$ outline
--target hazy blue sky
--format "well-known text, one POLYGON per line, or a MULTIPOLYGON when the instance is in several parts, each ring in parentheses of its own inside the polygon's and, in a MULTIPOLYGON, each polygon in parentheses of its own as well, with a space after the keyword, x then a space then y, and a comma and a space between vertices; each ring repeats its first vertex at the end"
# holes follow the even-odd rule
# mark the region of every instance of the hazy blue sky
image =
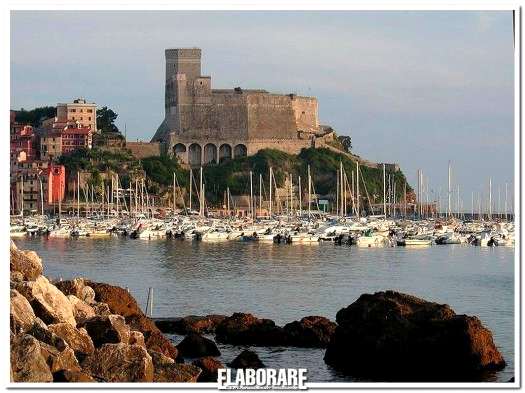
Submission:
POLYGON ((118 125, 122 130, 127 125, 128 139, 149 139, 164 117, 164 49, 170 47, 200 47, 203 51, 203 74, 212 76, 213 88, 263 88, 273 92, 294 93, 318 97, 321 123, 332 125, 338 133, 352 136, 354 152, 366 158, 382 162, 399 162, 412 185, 416 184, 416 172, 419 167, 429 176, 432 190, 445 192, 448 159, 453 161, 453 183, 460 184, 466 210, 470 211, 471 192, 487 192, 489 175, 493 178, 495 204, 499 184, 503 192, 505 182, 512 183, 514 155, 514 80, 512 12, 186 12, 170 11, 148 12, 38 12, 12 12, 11 23, 11 109, 28 108, 68 101, 80 96, 113 109, 119 114, 118 125))

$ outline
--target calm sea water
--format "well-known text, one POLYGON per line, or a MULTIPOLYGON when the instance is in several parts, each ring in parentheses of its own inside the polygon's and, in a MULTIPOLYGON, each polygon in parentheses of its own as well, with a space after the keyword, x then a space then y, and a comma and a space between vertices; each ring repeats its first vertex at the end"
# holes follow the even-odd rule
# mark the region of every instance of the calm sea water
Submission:
MULTIPOLYGON (((506 381, 514 375, 514 249, 505 247, 485 248, 459 245, 435 246, 424 248, 359 248, 326 244, 304 245, 280 245, 245 242, 206 243, 173 240, 147 241, 123 238, 99 239, 56 239, 37 238, 15 241, 19 247, 36 251, 44 259, 45 273, 48 277, 68 279, 79 276, 128 288, 145 309, 148 287, 154 288, 154 316, 161 317, 248 312, 283 324, 308 315, 321 315, 334 320, 337 311, 355 301, 361 294, 390 289, 401 291, 434 301, 449 304, 457 313, 475 315, 493 332, 495 341, 509 365, 495 377, 500 381, 506 381)), ((310 382, 351 380, 334 372, 323 363, 324 349, 254 348, 267 367, 308 367, 310 382)), ((240 347, 220 345, 223 363, 230 362, 240 351, 240 347)), ((173 336, 175 343, 182 338, 173 336)))

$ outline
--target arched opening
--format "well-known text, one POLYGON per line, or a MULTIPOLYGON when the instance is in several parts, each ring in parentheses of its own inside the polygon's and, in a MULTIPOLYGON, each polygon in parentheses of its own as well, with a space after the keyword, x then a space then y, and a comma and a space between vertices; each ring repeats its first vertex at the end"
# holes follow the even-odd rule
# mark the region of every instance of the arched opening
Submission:
POLYGON ((175 156, 178 160, 180 162, 186 162, 186 154, 187 150, 185 145, 180 143, 178 143, 173 147, 173 151, 175 156))
POLYGON ((201 164, 202 150, 201 146, 195 143, 194 143, 189 146, 189 164, 192 166, 200 166, 201 164))
POLYGON ((217 149, 216 145, 210 143, 205 145, 204 150, 204 164, 213 163, 217 163, 217 149))
POLYGON ((232 149, 230 145, 228 144, 222 144, 219 149, 219 162, 222 162, 226 160, 230 160, 232 157, 232 149))
POLYGON ((243 144, 239 144, 235 146, 234 151, 234 158, 246 157, 247 155, 247 147, 243 144))

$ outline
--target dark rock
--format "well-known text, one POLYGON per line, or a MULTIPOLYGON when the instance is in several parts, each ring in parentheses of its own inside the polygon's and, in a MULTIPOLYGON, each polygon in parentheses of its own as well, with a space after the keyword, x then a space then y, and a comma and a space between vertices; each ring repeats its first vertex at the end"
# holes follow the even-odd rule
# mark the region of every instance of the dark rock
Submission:
POLYGON ((88 374, 80 371, 61 370, 53 373, 53 382, 96 382, 96 380, 88 374))
POLYGON ((287 345, 287 336, 282 327, 276 326, 274 322, 268 319, 260 319, 250 314, 240 313, 234 313, 232 316, 225 319, 216 326, 216 338, 218 342, 240 345, 271 346, 287 345))
POLYGON ((55 282, 54 285, 66 295, 73 295, 80 299, 88 304, 94 303, 95 295, 94 290, 86 284, 84 278, 74 278, 76 279, 55 282))
POLYGON ((243 369, 250 368, 254 369, 265 368, 265 366, 259 358, 256 353, 250 350, 243 350, 229 365, 230 367, 238 369, 243 369))
POLYGON ((180 355, 185 358, 194 358, 206 356, 220 356, 220 352, 215 343, 211 340, 200 335, 196 333, 190 333, 177 345, 177 349, 180 355))
POLYGON ((144 314, 133 297, 125 289, 107 284, 86 281, 86 285, 89 285, 95 291, 95 300, 98 302, 104 302, 113 313, 121 315, 125 317, 126 323, 130 325, 131 329, 139 331, 144 335, 146 349, 160 352, 174 360, 177 356, 177 350, 173 344, 166 338, 156 326, 154 322, 144 314))
POLYGON ((322 348, 327 346, 331 337, 335 331, 337 325, 335 323, 324 317, 316 316, 303 317, 300 321, 295 321, 285 325, 283 328, 288 337, 289 345, 300 347, 320 347, 322 348))
POLYGON ((107 382, 153 382, 153 367, 152 358, 144 348, 137 345, 132 345, 121 343, 116 344, 104 344, 82 362, 82 369, 86 372, 94 377, 107 382))
POLYGON ((218 369, 225 367, 220 361, 212 357, 208 356, 209 357, 203 357, 195 360, 191 363, 202 370, 202 371, 198 378, 197 382, 217 382, 218 376, 218 369))
POLYGON ((47 364, 46 359, 42 354, 39 341, 30 335, 26 334, 15 335, 11 335, 10 355, 12 382, 49 382, 53 381, 53 376, 47 364))
POLYGON ((163 333, 172 333, 184 335, 190 333, 206 334, 215 332, 215 327, 227 317, 223 315, 207 315, 205 316, 188 316, 180 318, 158 319, 154 321, 156 325, 163 333))
POLYGON ((85 328, 92 340, 95 347, 99 347, 104 344, 115 343, 121 343, 128 344, 130 335, 130 327, 125 322, 124 318, 119 315, 110 315, 106 316, 96 316, 89 319, 78 326, 85 328))
POLYGON ((154 382, 197 382, 198 378, 201 373, 201 368, 192 365, 176 363, 173 359, 166 356, 159 352, 149 350, 154 366, 154 382))
POLYGON ((509 379, 508 382, 511 383, 515 382, 515 378, 513 377, 509 379))
POLYGON ((478 318, 464 315, 457 315, 449 306, 426 301, 416 297, 391 291, 364 294, 354 303, 338 312, 336 318, 338 325, 328 347, 324 358, 326 363, 349 375, 385 381, 425 381, 430 382, 479 381, 484 379, 483 374, 488 371, 499 370, 505 366, 505 362, 494 344, 491 332, 482 325, 478 318))

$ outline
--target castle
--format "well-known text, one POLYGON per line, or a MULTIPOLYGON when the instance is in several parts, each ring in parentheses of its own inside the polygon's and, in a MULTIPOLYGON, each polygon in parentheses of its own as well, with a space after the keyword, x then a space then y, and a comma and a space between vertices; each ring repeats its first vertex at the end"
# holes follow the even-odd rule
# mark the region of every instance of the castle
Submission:
POLYGON ((283 95, 270 93, 264 90, 246 90, 238 87, 233 89, 212 89, 211 76, 201 76, 201 50, 197 48, 190 49, 166 49, 165 118, 153 137, 151 142, 161 142, 169 154, 176 155, 182 163, 196 166, 254 154, 261 149, 268 148, 278 149, 296 155, 303 148, 324 146, 336 136, 331 127, 319 125, 317 99, 313 97, 304 97, 293 94, 283 95))

